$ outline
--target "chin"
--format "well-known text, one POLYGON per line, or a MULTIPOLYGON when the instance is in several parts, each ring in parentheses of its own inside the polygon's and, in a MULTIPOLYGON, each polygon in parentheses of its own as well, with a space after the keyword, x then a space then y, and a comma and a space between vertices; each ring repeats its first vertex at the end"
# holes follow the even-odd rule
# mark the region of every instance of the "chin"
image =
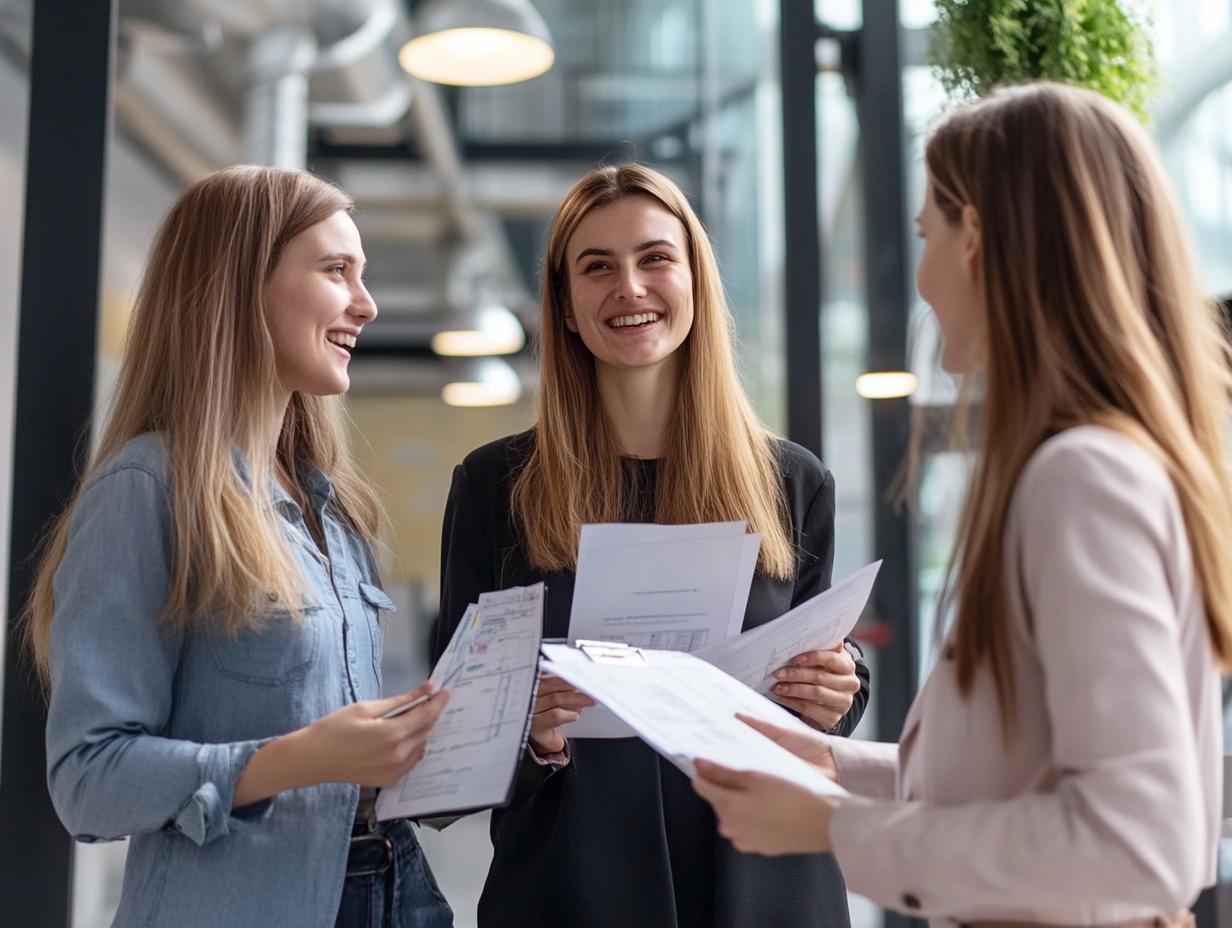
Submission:
POLYGON ((316 383, 301 392, 314 396, 323 397, 342 395, 348 392, 350 386, 349 377, 345 377, 340 380, 336 378, 316 383))

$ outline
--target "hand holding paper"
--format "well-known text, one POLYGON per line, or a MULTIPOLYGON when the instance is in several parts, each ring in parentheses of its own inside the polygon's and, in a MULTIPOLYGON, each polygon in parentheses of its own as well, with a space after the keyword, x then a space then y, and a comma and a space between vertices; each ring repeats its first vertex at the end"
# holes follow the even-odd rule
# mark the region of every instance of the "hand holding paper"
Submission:
POLYGON ((738 720, 737 712, 772 722, 786 729, 812 735, 811 730, 792 715, 716 668, 683 652, 643 651, 644 665, 594 663, 568 646, 544 644, 545 670, 564 679, 609 709, 648 744, 692 777, 695 758, 709 759, 734 768, 748 768, 768 773, 812 790, 840 794, 844 792, 818 769, 738 720))
POLYGON ((535 690, 542 623, 544 588, 542 584, 481 595, 479 603, 467 611, 429 680, 449 693, 449 704, 427 739, 424 758, 390 789, 382 790, 377 799, 377 818, 432 817, 501 805, 508 800, 526 740, 529 710, 535 690))
POLYGON ((848 654, 844 645, 840 643, 831 649, 810 651, 797 655, 772 674, 777 682, 773 685, 770 696, 796 712, 823 731, 834 729, 850 709, 861 686, 854 659, 848 654))
POLYGON ((770 694, 777 681, 773 673, 796 657, 814 651, 829 649, 839 645, 854 627, 868 599, 881 562, 877 561, 863 568, 829 589, 806 601, 777 619, 697 653, 699 657, 717 666, 760 693, 770 694))
POLYGON ((529 741, 534 751, 541 755, 557 754, 565 750, 565 738, 561 733, 562 726, 577 722, 583 710, 595 705, 594 701, 558 677, 541 674, 537 698, 532 713, 529 741))

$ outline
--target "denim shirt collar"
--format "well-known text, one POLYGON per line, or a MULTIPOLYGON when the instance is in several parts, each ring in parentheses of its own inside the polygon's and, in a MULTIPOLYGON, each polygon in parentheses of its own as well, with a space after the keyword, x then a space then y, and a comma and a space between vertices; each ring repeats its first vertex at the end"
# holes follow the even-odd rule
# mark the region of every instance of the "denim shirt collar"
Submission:
MULTIPOLYGON (((311 501, 318 516, 322 515, 326 506, 335 498, 335 491, 333 483, 324 471, 310 462, 301 459, 296 462, 297 477, 311 501)), ((283 515, 292 519, 301 514, 299 506, 272 473, 268 478, 267 489, 273 507, 283 515)), ((237 474, 244 485, 250 488, 252 482, 251 469, 239 448, 233 451, 233 459, 237 474)))

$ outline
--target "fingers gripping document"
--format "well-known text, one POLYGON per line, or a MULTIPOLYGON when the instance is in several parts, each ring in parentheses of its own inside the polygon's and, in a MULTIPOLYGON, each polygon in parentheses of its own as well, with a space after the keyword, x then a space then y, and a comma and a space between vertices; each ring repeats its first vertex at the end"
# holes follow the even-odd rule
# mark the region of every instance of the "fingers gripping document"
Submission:
POLYGON ((530 712, 537 688, 537 671, 542 628, 544 588, 542 584, 484 594, 468 610, 429 679, 440 688, 450 690, 450 701, 427 739, 425 755, 414 768, 377 796, 378 819, 445 816, 501 805, 508 801, 529 729, 530 712))
POLYGON ((544 644, 544 670, 562 678, 613 712, 648 744, 692 778, 694 759, 707 759, 735 769, 761 771, 828 795, 845 795, 845 791, 817 769, 735 718, 738 711, 790 728, 816 734, 791 714, 715 667, 688 653, 641 650, 642 663, 627 662, 613 663, 595 662, 582 651, 564 645, 544 644))
MULTIPOLYGON (((855 626, 868 601, 881 561, 866 566, 839 583, 806 601, 778 618, 742 634, 734 635, 696 652, 697 657, 717 667, 759 693, 769 696, 774 683, 773 672, 801 653, 831 648, 842 642, 855 626)), ((609 738, 632 737, 637 733, 608 708, 600 706, 584 711, 579 720, 560 729, 566 737, 609 738)))
POLYGON ((768 694, 776 681, 771 674, 799 654, 836 647, 852 631, 868 600, 881 563, 877 561, 866 566, 831 588, 806 601, 773 621, 698 652, 698 657, 718 667, 759 693, 768 694))

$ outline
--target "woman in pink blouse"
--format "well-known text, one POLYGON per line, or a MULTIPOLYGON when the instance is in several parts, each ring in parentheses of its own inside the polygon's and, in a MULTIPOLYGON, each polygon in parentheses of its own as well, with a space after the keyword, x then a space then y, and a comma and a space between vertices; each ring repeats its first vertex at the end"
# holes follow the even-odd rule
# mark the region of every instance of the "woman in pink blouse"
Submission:
POLYGON ((834 851, 850 888, 889 908, 960 925, 1183 926, 1193 922, 1186 909, 1214 879, 1219 822, 1221 719, 1218 665, 1232 659, 1232 495, 1224 446, 1230 382, 1227 346, 1215 308, 1202 297, 1180 216, 1148 136, 1123 110, 1092 93, 1047 82, 1003 90, 944 119, 927 144, 928 193, 917 221, 925 243, 918 273, 918 289, 935 311, 945 341, 941 364, 951 373, 977 376, 983 390, 982 429, 947 588, 953 615, 937 665, 919 693, 897 745, 800 735, 756 723, 771 738, 821 767, 851 793, 839 799, 817 795, 769 777, 699 762, 695 789, 715 807, 721 830, 741 850, 770 854, 834 851))

